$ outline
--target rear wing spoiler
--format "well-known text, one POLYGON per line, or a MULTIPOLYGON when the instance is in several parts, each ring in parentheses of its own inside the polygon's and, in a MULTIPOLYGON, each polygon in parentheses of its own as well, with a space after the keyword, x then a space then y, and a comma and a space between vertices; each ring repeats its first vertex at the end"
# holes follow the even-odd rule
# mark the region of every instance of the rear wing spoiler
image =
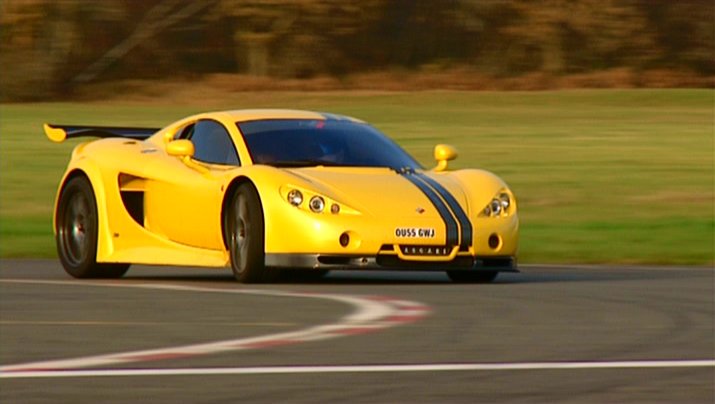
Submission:
POLYGON ((117 137, 134 139, 139 140, 144 140, 160 130, 156 128, 117 127, 99 126, 58 125, 45 123, 43 126, 46 136, 53 142, 60 143, 68 138, 87 137, 98 137, 102 138, 117 137))

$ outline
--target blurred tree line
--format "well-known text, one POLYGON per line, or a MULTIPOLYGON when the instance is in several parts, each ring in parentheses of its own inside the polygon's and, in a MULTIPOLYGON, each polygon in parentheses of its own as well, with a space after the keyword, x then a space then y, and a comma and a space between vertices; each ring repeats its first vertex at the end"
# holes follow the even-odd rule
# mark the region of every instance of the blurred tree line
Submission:
POLYGON ((620 68, 636 71, 671 70, 702 77, 715 76, 715 1, 706 0, 365 0, 353 2, 338 0, 190 0, 1 0, 0 5, 0 61, 3 67, 0 88, 3 99, 40 99, 65 94, 84 84, 122 79, 187 78, 213 73, 232 73, 283 78, 340 77, 356 73, 394 69, 421 69, 425 66, 462 67, 496 77, 514 77, 535 72, 564 75, 620 68))

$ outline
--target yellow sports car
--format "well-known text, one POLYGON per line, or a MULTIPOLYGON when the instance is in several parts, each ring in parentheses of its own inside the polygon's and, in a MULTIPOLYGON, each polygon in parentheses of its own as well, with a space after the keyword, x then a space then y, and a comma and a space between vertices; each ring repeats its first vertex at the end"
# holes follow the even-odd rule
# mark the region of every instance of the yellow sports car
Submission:
POLYGON ((436 167, 428 171, 390 139, 365 122, 340 115, 293 110, 238 110, 204 113, 179 120, 162 129, 44 124, 45 133, 54 143, 81 136, 103 138, 77 145, 59 187, 55 204, 54 227, 59 258, 66 271, 74 277, 121 277, 132 264, 146 264, 229 267, 240 282, 267 282, 290 270, 314 278, 336 269, 445 270, 452 280, 460 282, 491 282, 500 271, 515 271, 518 239, 517 201, 503 180, 486 171, 474 169, 448 171, 448 161, 456 158, 456 151, 448 145, 435 146, 436 167))

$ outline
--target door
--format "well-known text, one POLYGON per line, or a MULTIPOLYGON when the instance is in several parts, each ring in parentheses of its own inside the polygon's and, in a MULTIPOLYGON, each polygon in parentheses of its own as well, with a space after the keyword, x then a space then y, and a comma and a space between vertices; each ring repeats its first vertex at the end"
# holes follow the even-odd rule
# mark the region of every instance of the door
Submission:
POLYGON ((204 119, 188 125, 178 131, 174 139, 189 139, 194 145, 195 151, 192 158, 184 158, 166 155, 167 168, 161 177, 149 182, 145 196, 146 216, 146 227, 151 231, 178 243, 203 248, 219 250, 224 248, 221 235, 221 209, 224 192, 223 188, 228 171, 235 169, 240 163, 235 147, 226 128, 218 121, 204 119))

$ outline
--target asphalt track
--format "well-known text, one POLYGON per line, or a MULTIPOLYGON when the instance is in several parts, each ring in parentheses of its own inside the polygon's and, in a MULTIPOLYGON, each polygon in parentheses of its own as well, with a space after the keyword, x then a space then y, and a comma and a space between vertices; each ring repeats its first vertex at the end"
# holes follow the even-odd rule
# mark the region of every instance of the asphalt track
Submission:
POLYGON ((711 268, 528 266, 519 274, 502 274, 493 285, 454 285, 441 273, 340 272, 316 282, 244 286, 233 281, 228 270, 133 267, 124 279, 109 281, 77 281, 66 276, 57 262, 42 260, 0 260, 0 403, 191 402, 598 402, 715 402, 715 271, 711 268))

